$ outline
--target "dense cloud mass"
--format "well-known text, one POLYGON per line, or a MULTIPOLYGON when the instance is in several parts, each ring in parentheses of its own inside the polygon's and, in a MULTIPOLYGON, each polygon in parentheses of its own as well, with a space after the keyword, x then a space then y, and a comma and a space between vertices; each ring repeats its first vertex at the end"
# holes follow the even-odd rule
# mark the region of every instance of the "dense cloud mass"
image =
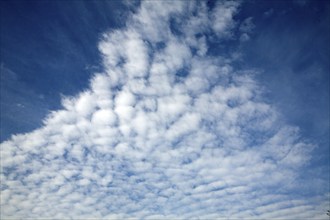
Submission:
MULTIPOLYGON (((253 77, 253 71, 235 69, 232 64, 232 58, 224 56, 212 56, 208 51, 211 41, 221 43, 235 35, 233 29, 239 26, 233 18, 240 4, 235 1, 218 2, 210 9, 205 2, 179 1, 144 1, 134 15, 130 16, 124 28, 105 33, 98 45, 104 61, 104 72, 95 74, 90 83, 90 88, 77 96, 63 98, 63 110, 52 112, 45 120, 43 127, 30 133, 13 136, 12 139, 1 144, 1 218, 125 218, 131 217, 151 219, 167 218, 254 218, 258 219, 281 218, 325 218, 324 211, 328 205, 324 197, 316 196, 306 199, 292 192, 299 191, 299 184, 294 180, 302 174, 314 146, 300 138, 298 128, 285 124, 274 107, 263 100, 261 87, 253 77)), ((253 29, 252 19, 247 19, 240 28, 240 33, 249 33, 253 29)))

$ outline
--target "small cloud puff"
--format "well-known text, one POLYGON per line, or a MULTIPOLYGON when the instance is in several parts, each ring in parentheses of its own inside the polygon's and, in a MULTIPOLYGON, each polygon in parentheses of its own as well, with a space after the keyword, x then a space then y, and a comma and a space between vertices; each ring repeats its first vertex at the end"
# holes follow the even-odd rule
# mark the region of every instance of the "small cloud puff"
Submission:
POLYGON ((239 27, 239 31, 241 32, 240 41, 243 42, 250 40, 250 38, 249 33, 250 35, 255 27, 255 24, 253 22, 253 18, 251 17, 246 18, 242 23, 241 23, 239 27))

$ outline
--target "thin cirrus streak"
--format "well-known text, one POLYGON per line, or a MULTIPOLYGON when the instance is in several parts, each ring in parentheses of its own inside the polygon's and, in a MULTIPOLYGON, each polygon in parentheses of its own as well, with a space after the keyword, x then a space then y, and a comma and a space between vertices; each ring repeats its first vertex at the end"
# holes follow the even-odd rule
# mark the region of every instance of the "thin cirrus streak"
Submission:
POLYGON ((12 136, 12 140, 1 143, 1 218, 70 218, 74 219, 91 218, 144 218, 148 219, 197 218, 207 219, 216 218, 248 218, 259 219, 280 218, 299 219, 325 218, 323 211, 327 204, 325 197, 316 195, 307 199, 293 191, 300 187, 295 181, 303 172, 314 146, 300 139, 298 128, 288 125, 281 121, 277 111, 272 105, 263 101, 261 87, 253 77, 253 71, 235 69, 229 56, 213 56, 208 53, 209 36, 220 41, 232 36, 236 23, 233 17, 239 8, 239 2, 233 1, 218 2, 213 9, 209 9, 205 2, 169 1, 143 1, 136 13, 132 13, 124 28, 105 33, 98 47, 104 60, 104 72, 95 74, 90 83, 90 88, 77 96, 63 99, 63 109, 52 113, 45 119, 44 126, 30 133, 12 136))

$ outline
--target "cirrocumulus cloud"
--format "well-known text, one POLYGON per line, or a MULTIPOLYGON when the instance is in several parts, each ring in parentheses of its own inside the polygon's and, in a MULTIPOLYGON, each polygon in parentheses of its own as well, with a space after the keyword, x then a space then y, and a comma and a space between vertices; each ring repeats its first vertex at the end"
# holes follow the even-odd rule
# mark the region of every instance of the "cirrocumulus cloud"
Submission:
POLYGON ((220 43, 233 36, 233 29, 237 26, 233 16, 237 13, 239 1, 219 1, 211 10, 205 2, 179 1, 143 1, 136 12, 131 14, 124 28, 104 33, 99 44, 99 50, 103 57, 104 73, 96 73, 91 80, 89 89, 74 97, 63 98, 63 110, 53 112, 44 120, 44 126, 30 133, 17 135, 1 144, 1 218, 128 218, 132 217, 157 219, 162 218, 253 218, 257 219, 282 218, 318 218, 323 216, 324 200, 317 197, 307 200, 290 192, 295 188, 295 177, 300 176, 314 146, 300 139, 298 128, 283 123, 275 107, 263 100, 261 87, 253 77, 253 71, 236 70, 229 55, 215 56, 208 52, 211 41, 220 43))

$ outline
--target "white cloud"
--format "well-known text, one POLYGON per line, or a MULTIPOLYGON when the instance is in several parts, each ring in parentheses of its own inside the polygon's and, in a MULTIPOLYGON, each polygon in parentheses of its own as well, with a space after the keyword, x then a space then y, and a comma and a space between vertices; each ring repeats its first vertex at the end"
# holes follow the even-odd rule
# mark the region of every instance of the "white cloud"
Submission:
POLYGON ((193 3, 186 1, 145 1, 137 11, 128 20, 125 28, 105 33, 99 47, 104 59, 104 73, 97 73, 91 80, 91 88, 75 97, 63 98, 63 110, 52 112, 47 118, 43 127, 30 133, 13 136, 11 140, 1 143, 1 218, 106 218, 163 218, 167 219, 180 218, 243 218, 264 219, 284 217, 314 219, 325 217, 321 214, 328 205, 325 195, 312 195, 307 199, 299 191, 298 179, 304 172, 314 146, 300 139, 298 128, 285 124, 272 104, 263 101, 261 89, 249 72, 237 72, 228 57, 212 57, 206 52, 209 47, 206 35, 211 32, 221 38, 231 36, 236 23, 232 18, 239 6, 239 2, 229 1, 218 2, 209 16, 206 2, 193 3), (178 26, 184 30, 182 34, 172 34, 171 19, 176 20, 178 26), (187 71, 187 76, 178 76, 179 71, 187 71))
POLYGON ((251 17, 246 18, 240 25, 239 30, 241 32, 240 41, 243 42, 250 40, 250 34, 254 31, 252 30, 256 27, 255 26, 253 22, 253 18, 251 17))
POLYGON ((240 37, 240 41, 243 42, 249 41, 250 40, 250 36, 246 33, 243 33, 240 37))
POLYGON ((242 32, 247 33, 251 33, 255 27, 255 26, 253 22, 253 18, 251 17, 249 17, 245 19, 240 25, 239 30, 242 32))
POLYGON ((117 95, 115 101, 116 99, 116 106, 133 106, 135 103, 135 98, 133 94, 128 91, 123 91, 121 92, 117 95))
POLYGON ((99 125, 114 125, 114 124, 116 121, 116 116, 113 112, 112 110, 108 109, 103 109, 95 112, 92 117, 92 123, 99 125))
POLYGON ((148 64, 149 59, 148 56, 148 47, 136 32, 131 31, 126 34, 129 36, 128 39, 125 43, 126 58, 125 62, 125 71, 129 77, 143 77, 147 74, 148 64), (135 53, 131 53, 131 51, 135 51, 135 53))
POLYGON ((212 12, 211 17, 211 22, 212 22, 211 26, 213 30, 217 35, 221 37, 225 36, 230 36, 231 34, 231 30, 235 24, 234 20, 233 19, 234 14, 237 12, 237 8, 239 5, 238 1, 217 1, 216 5, 212 12))
POLYGON ((81 94, 77 101, 75 105, 77 113, 80 115, 85 116, 87 116, 91 114, 96 106, 95 100, 92 94, 88 92, 84 92, 86 93, 81 94))

